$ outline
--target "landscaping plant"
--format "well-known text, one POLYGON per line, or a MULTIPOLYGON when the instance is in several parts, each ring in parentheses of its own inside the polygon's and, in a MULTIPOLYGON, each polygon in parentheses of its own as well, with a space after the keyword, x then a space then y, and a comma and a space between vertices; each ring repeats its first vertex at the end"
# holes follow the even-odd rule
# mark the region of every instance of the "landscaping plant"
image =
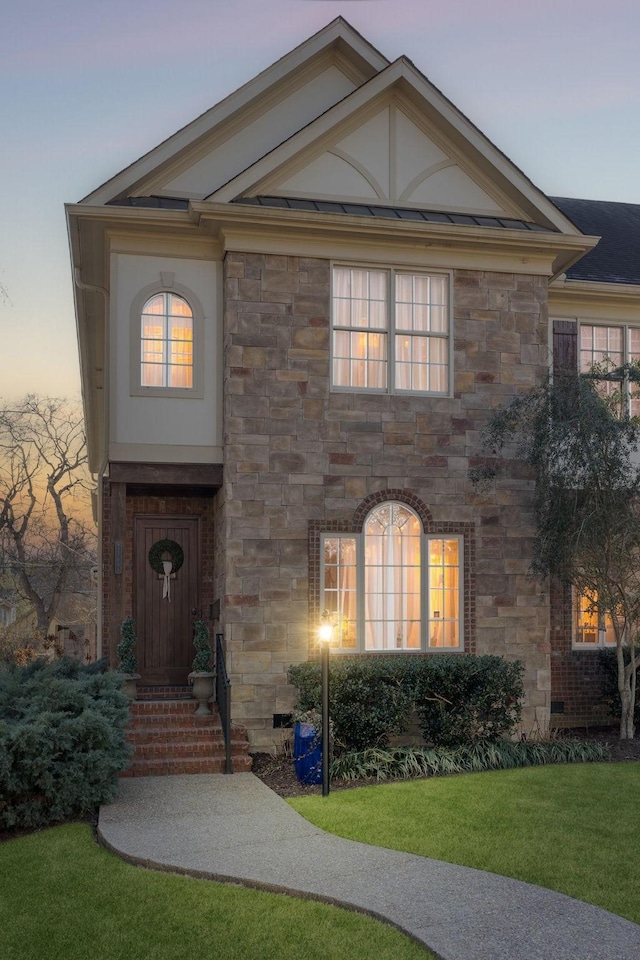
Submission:
MULTIPOLYGON (((521 664, 517 661, 509 662, 498 656, 390 656, 333 658, 330 666, 330 715, 334 724, 336 749, 344 751, 386 746, 391 738, 406 731, 416 712, 425 741, 439 747, 484 741, 495 741, 513 733, 521 714, 520 702, 523 693, 521 664)), ((306 662, 289 668, 289 681, 298 689, 298 710, 321 709, 321 672, 319 662, 306 662)))
POLYGON ((70 658, 64 657, 52 663, 37 660, 25 667, 7 666, 0 671, 0 829, 38 827, 93 812, 98 805, 113 800, 117 789, 117 775, 127 766, 129 754, 124 730, 128 719, 127 699, 121 690, 121 680, 115 671, 100 672, 95 666, 87 667, 70 658))
POLYGON ((122 673, 132 675, 136 675, 137 665, 137 658, 135 653, 135 649, 137 642, 137 638, 135 632, 135 624, 133 618, 129 617, 123 620, 120 631, 121 635, 121 639, 117 646, 117 653, 119 660, 118 670, 122 673))

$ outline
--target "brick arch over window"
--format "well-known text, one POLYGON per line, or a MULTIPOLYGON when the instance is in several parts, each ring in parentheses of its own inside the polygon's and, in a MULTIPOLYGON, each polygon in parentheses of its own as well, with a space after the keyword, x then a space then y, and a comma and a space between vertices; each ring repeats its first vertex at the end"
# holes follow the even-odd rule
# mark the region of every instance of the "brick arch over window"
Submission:
POLYGON ((387 489, 367 496, 357 508, 354 514, 354 524, 358 530, 362 529, 365 520, 373 508, 381 504, 392 501, 402 503, 412 508, 420 519, 425 529, 432 523, 432 514, 422 500, 411 492, 401 489, 387 489))
POLYGON ((463 563, 460 580, 464 630, 464 643, 459 652, 474 653, 476 649, 476 531, 474 522, 449 520, 434 520, 431 511, 421 499, 410 491, 390 488, 368 496, 361 502, 350 519, 313 520, 309 522, 308 556, 309 560, 309 653, 312 657, 318 654, 316 630, 325 607, 324 598, 323 565, 324 541, 327 536, 348 537, 352 535, 356 542, 364 535, 364 525, 367 518, 376 507, 386 503, 402 503, 411 508, 418 516, 423 526, 425 542, 434 537, 458 539, 463 546, 463 563))

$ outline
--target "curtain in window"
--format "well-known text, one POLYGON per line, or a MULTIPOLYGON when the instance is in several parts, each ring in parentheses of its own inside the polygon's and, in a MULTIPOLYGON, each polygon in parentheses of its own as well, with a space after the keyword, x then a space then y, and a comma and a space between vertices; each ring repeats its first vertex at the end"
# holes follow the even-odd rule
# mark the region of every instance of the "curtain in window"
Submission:
POLYGON ((408 508, 400 504, 390 503, 380 507, 371 514, 365 526, 365 650, 420 649, 420 632, 421 602, 420 591, 421 533, 419 520, 408 508))
POLYGON ((375 389, 385 389, 387 384, 387 333, 388 316, 387 273, 382 271, 348 268, 335 268, 333 276, 333 381, 335 385, 375 389))
POLYGON ((141 318, 141 386, 188 388, 193 387, 193 315, 190 306, 183 298, 171 293, 159 293, 150 298, 144 305, 141 318))

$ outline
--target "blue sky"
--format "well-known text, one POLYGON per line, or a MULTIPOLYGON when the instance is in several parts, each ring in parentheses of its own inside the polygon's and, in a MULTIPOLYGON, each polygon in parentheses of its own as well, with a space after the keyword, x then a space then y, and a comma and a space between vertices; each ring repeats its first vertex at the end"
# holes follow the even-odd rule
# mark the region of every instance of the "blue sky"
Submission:
POLYGON ((640 56, 640 4, 635 0, 538 0, 527 4, 515 0, 236 0, 59 0, 17 0, 3 9, 0 37, 0 208, 2 215, 0 239, 0 309, 0 396, 12 398, 31 391, 53 395, 75 395, 80 391, 70 273, 63 203, 76 201, 339 15, 343 15, 391 60, 404 53, 547 194, 640 203, 640 56))

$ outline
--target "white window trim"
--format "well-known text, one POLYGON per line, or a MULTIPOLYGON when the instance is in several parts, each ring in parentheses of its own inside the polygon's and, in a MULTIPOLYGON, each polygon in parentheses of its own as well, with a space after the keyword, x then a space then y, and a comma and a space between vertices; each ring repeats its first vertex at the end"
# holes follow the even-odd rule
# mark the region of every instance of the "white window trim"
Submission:
POLYGON ((571 645, 572 651, 587 652, 596 652, 603 649, 616 649, 616 642, 606 642, 606 629, 598 627, 598 641, 594 644, 589 644, 581 642, 577 639, 578 619, 578 607, 579 593, 573 586, 571 589, 571 645))
MULTIPOLYGON (((465 574, 464 534, 425 533, 423 528, 421 534, 421 554, 423 559, 421 566, 421 643, 418 649, 399 648, 395 649, 371 650, 365 648, 365 567, 364 548, 366 519, 361 532, 333 531, 320 532, 320 609, 325 610, 324 596, 325 572, 325 539, 350 539, 356 542, 356 632, 357 642, 355 648, 344 648, 332 645, 332 654, 343 655, 409 655, 418 653, 443 654, 461 654, 465 652, 464 593, 465 574), (428 571, 429 563, 424 561, 429 555, 429 544, 430 540, 454 540, 458 541, 459 559, 459 590, 458 594, 459 614, 459 645, 455 647, 431 647, 428 642, 429 612, 428 571)), ((385 504, 394 504, 398 501, 385 501, 385 504)), ((399 504, 407 509, 411 509, 405 504, 399 504)), ((384 504, 378 504, 373 510, 377 509, 384 504)))
POLYGON ((453 371, 454 351, 453 322, 452 271, 437 269, 419 268, 414 265, 388 264, 367 262, 332 261, 330 273, 330 300, 331 308, 330 331, 330 383, 332 392, 445 398, 453 396, 453 371), (334 359, 333 353, 334 335, 334 270, 341 267, 355 269, 385 271, 388 277, 388 324, 386 332, 387 338, 387 388, 380 388, 335 385, 333 381, 334 359), (400 389, 395 386, 395 310, 396 306, 394 277, 398 273, 429 277, 444 277, 447 282, 447 388, 446 392, 422 391, 400 389))
POLYGON ((137 293, 132 302, 130 316, 130 396, 170 397, 192 399, 204 399, 204 341, 205 315, 199 298, 188 288, 174 281, 171 276, 166 273, 160 277, 159 282, 147 285, 137 293), (192 310, 193 324, 193 374, 191 387, 176 387, 144 386, 141 382, 141 317, 144 306, 151 297, 161 293, 173 293, 186 301, 192 310))
MULTIPOLYGON (((627 321, 618 321, 611 319, 578 318, 577 325, 577 345, 576 349, 578 372, 582 374, 581 365, 581 333, 582 327, 603 327, 619 329, 623 329, 623 354, 622 365, 627 365, 630 361, 629 357, 628 332, 631 328, 640 331, 640 323, 636 323, 627 321)), ((619 383, 624 395, 624 401, 625 413, 629 413, 629 403, 630 399, 629 384, 628 377, 617 381, 612 381, 619 383)))

